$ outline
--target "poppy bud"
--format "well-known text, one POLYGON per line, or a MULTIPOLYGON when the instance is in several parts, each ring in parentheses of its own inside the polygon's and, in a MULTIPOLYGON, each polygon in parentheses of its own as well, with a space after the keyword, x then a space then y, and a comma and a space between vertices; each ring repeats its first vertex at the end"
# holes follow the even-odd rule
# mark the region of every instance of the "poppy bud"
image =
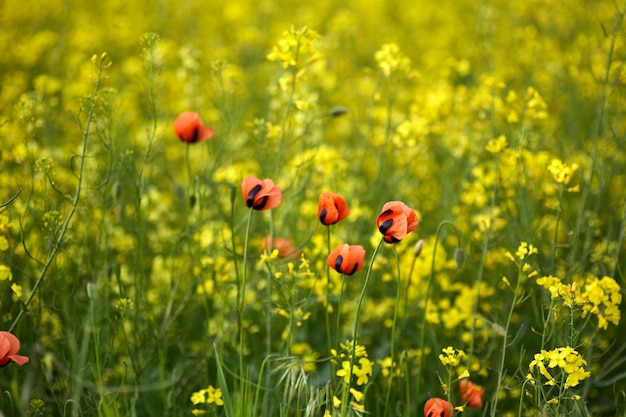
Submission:
POLYGON ((243 197, 247 207, 252 208, 255 210, 268 210, 276 207, 280 204, 282 197, 280 189, 272 180, 268 179, 261 180, 253 176, 249 176, 242 182, 242 189, 243 197))
POLYGON ((318 218, 320 219, 321 223, 327 226, 337 223, 346 218, 349 214, 349 209, 344 199, 339 195, 331 192, 327 192, 320 195, 318 203, 318 218))
POLYGON ((20 348, 20 343, 17 337, 10 333, 5 331, 0 331, 0 367, 5 367, 11 360, 21 366, 28 362, 29 362, 29 358, 21 355, 16 355, 20 348))
POLYGON ((183 112, 175 119, 173 126, 175 133, 181 141, 188 143, 196 143, 211 139, 214 134, 214 130, 204 125, 197 112, 183 112))
POLYGON ((363 247, 359 245, 342 244, 338 246, 329 254, 327 262, 329 266, 338 272, 345 275, 352 275, 360 270, 363 266, 365 255, 365 251, 363 247))
POLYGON ((330 109, 329 114, 333 117, 339 117, 344 115, 348 113, 349 111, 350 110, 346 107, 340 106, 334 106, 334 107, 330 109))
POLYGON ((454 257, 457 268, 459 269, 463 268, 465 260, 465 253, 462 247, 457 247, 454 253, 454 257))
POLYGON ((454 410, 452 404, 445 400, 440 398, 431 398, 426 401, 424 409, 424 417, 452 417, 454 410))
POLYGON ((384 240, 388 243, 395 243, 400 241, 409 233, 417 228, 419 222, 416 213, 404 203, 400 201, 393 201, 385 203, 377 219, 377 226, 379 230, 384 236, 384 240))
POLYGON ((414 248, 414 255, 415 257, 419 257, 423 249, 424 244, 424 240, 423 239, 419 239, 415 245, 414 248))

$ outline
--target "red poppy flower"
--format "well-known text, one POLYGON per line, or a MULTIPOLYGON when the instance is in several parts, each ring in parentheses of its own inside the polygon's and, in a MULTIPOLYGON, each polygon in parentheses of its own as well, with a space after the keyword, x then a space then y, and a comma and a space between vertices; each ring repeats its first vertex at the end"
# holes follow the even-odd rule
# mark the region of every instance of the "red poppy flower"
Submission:
POLYGON ((255 210, 268 210, 276 207, 280 204, 282 197, 280 189, 272 180, 268 179, 261 180, 253 176, 249 176, 242 182, 242 191, 246 206, 255 210))
POLYGON ((20 348, 20 343, 17 337, 10 333, 5 331, 0 331, 0 367, 5 367, 8 363, 12 361, 16 363, 21 366, 28 362, 29 358, 25 356, 16 355, 20 348))
POLYGON ((462 379, 459 384, 460 384, 461 397, 463 402, 467 402, 467 407, 482 408, 482 397, 484 393, 485 389, 478 389, 477 386, 467 379, 462 379))
POLYGON ((294 248, 293 244, 291 240, 284 238, 276 237, 273 239, 273 243, 271 246, 270 243, 270 237, 268 236, 263 240, 261 242, 261 251, 270 250, 270 245, 273 251, 274 249, 278 251, 278 258, 284 258, 288 257, 293 258, 299 258, 302 249, 294 248))
POLYGON ((365 255, 365 251, 362 246, 356 245, 343 244, 336 247, 328 256, 328 265, 339 273, 347 275, 352 275, 360 270, 363 266, 365 255))
POLYGON ((440 398, 431 398, 426 401, 424 409, 424 417, 452 417, 454 410, 452 404, 447 401, 440 398))
POLYGON ((384 236, 384 240, 388 243, 395 243, 400 241, 409 233, 417 228, 419 222, 416 213, 404 203, 400 201, 390 201, 384 205, 377 219, 377 226, 379 230, 384 236))
POLYGON ((198 113, 196 112, 183 112, 175 119, 173 126, 175 133, 181 141, 189 143, 195 143, 204 141, 210 139, 215 134, 214 130, 204 125, 198 113))
POLYGON ((346 218, 349 214, 349 209, 345 200, 339 195, 331 192, 327 192, 320 195, 318 203, 318 218, 320 219, 321 223, 327 226, 332 225, 346 218))

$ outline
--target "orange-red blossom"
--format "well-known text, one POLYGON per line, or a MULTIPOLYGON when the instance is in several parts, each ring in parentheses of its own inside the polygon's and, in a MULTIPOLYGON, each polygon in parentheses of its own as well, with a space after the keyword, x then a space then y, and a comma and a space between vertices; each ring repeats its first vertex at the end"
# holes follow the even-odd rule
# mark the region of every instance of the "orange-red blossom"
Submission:
POLYGON ((440 398, 431 398, 426 401, 424 409, 424 417, 453 417, 454 409, 452 404, 445 400, 440 398))
POLYGON ((196 143, 208 140, 215 134, 214 130, 204 125, 198 113, 196 112, 183 112, 178 116, 174 122, 173 127, 175 133, 181 141, 188 143, 196 143))
POLYGON ((10 333, 5 331, 0 331, 0 367, 3 367, 7 365, 12 361, 16 363, 21 366, 29 361, 28 357, 16 354, 20 348, 20 343, 17 337, 10 333))
POLYGON ((365 255, 365 251, 363 247, 359 245, 340 244, 329 255, 327 261, 329 266, 338 272, 345 275, 352 275, 360 270, 363 266, 365 255))
POLYGON ((467 379, 462 379, 459 383, 461 394, 461 398, 464 403, 466 402, 468 407, 482 408, 482 397, 485 391, 485 388, 480 389, 469 380, 467 379))
POLYGON ((346 202, 343 197, 338 194, 326 192, 319 196, 318 205, 318 217, 322 224, 329 226, 344 220, 349 214, 349 209, 346 202))
POLYGON ((404 203, 400 201, 390 201, 384 205, 377 219, 377 226, 379 230, 383 235, 384 240, 388 243, 395 243, 400 241, 409 233, 416 229, 419 223, 418 218, 416 213, 404 203))
POLYGON ((242 194, 247 207, 252 208, 255 210, 268 210, 276 207, 281 203, 282 195, 279 188, 272 180, 268 179, 261 180, 253 176, 249 176, 243 180, 242 187, 242 194))

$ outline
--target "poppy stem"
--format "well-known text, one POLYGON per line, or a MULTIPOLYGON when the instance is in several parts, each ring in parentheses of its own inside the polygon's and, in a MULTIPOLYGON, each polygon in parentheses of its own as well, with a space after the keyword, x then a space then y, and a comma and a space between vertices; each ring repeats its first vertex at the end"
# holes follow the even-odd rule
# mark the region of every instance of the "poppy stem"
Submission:
POLYGON ((242 275, 237 289, 238 297, 238 318, 239 340, 239 361, 240 383, 240 395, 244 394, 245 380, 244 375, 245 375, 243 363, 244 363, 244 338, 243 321, 247 274, 247 261, 249 236, 251 220, 254 210, 250 208, 246 225, 242 265, 242 275))
POLYGON ((424 351, 426 327, 426 319, 428 312, 429 296, 433 282, 437 249, 441 233, 444 226, 448 226, 452 227, 456 234, 458 247, 460 247, 461 241, 459 232, 455 225, 450 220, 445 220, 440 222, 436 230, 435 242, 434 242, 430 273, 427 284, 427 288, 424 297, 424 308, 422 318, 419 349, 420 353, 420 362, 416 381, 417 385, 416 390, 416 396, 419 396, 421 387, 421 382, 424 364, 424 359, 425 355, 424 351))
MULTIPOLYGON (((326 266, 326 303, 325 310, 326 332, 328 348, 328 354, 330 357, 333 344, 333 342, 331 339, 330 310, 330 287, 331 283, 330 278, 330 266, 327 261, 326 266)), ((327 233, 327 242, 328 252, 331 253, 331 238, 330 227, 326 225, 327 233)), ((330 368, 330 373, 329 378, 330 382, 334 382, 334 378, 335 368, 331 361, 330 368)), ((338 334, 339 322, 337 319, 337 330, 336 334, 338 334)))
POLYGON ((389 408, 390 408, 389 403, 392 385, 395 369, 395 351, 396 327, 399 309, 399 303, 401 295, 401 281, 400 262, 396 247, 394 244, 393 248, 397 269, 397 279, 395 303, 394 312, 392 322, 391 338, 390 357, 391 357, 390 370, 388 384, 385 402, 385 407, 384 416, 387 417, 389 408))
POLYGON ((352 346, 352 351, 350 357, 350 367, 348 387, 343 392, 341 407, 341 416, 347 416, 348 397, 350 385, 353 375, 357 341, 359 322, 362 304, 364 299, 372 271, 374 262, 378 252, 384 241, 384 236, 383 236, 376 247, 372 255, 362 289, 357 302, 353 331, 352 346))

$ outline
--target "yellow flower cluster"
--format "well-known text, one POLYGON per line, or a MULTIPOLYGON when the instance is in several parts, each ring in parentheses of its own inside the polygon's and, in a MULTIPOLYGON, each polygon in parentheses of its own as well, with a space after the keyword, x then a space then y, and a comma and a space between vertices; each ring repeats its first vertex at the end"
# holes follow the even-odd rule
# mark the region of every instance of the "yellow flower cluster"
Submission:
POLYGON ((567 346, 554 349, 549 351, 543 350, 539 353, 535 354, 534 358, 529 365, 529 372, 527 379, 534 379, 535 366, 539 370, 540 374, 547 379, 546 385, 552 386, 557 385, 559 376, 554 376, 547 369, 561 368, 561 376, 567 375, 565 382, 564 388, 569 388, 578 385, 580 381, 590 376, 590 371, 585 371, 584 367, 587 363, 577 351, 567 346))
MULTIPOLYGON (((369 360, 365 346, 356 344, 354 348, 354 362, 352 365, 352 375, 357 378, 356 384, 360 386, 368 383, 373 370, 373 362, 369 360)), ((341 360, 341 369, 337 370, 336 375, 342 378, 346 384, 350 384, 351 363, 350 358, 353 349, 351 340, 340 344, 343 352, 338 354, 338 353, 335 349, 331 349, 331 353, 334 359, 332 359, 333 363, 337 364, 337 359, 341 360)))
POLYGON ((583 318, 589 314, 594 314, 598 317, 599 327, 606 330, 610 321, 613 325, 618 325, 621 317, 620 305, 622 300, 622 295, 620 286, 613 278, 606 276, 600 279, 595 276, 588 278, 583 290, 576 295, 576 303, 582 306, 583 312, 583 318))
MULTIPOLYGON (((210 384, 206 389, 202 389, 192 394, 190 400, 194 405, 203 404, 215 404, 218 406, 224 406, 221 389, 215 388, 210 384)), ((191 411, 195 416, 205 414, 205 410, 195 409, 191 411)))
POLYGON ((557 159, 553 159, 548 167, 548 171, 552 174, 555 181, 561 184, 568 185, 573 175, 579 167, 576 163, 569 165, 564 164, 561 160, 557 159))
POLYGON ((282 37, 266 57, 270 61, 281 61, 283 68, 296 67, 302 64, 305 57, 304 63, 310 63, 319 60, 323 56, 317 49, 315 43, 320 37, 317 32, 305 26, 297 29, 293 25, 288 31, 284 31, 282 37))
POLYGON ((450 346, 441 350, 443 353, 439 355, 439 359, 444 366, 449 366, 454 367, 458 366, 461 360, 467 356, 464 351, 456 349, 450 346))
POLYGON ((542 286, 549 291, 552 299, 562 298, 564 305, 571 308, 575 304, 582 307, 582 314, 584 318, 589 314, 595 314, 598 318, 598 324, 601 329, 607 329, 609 322, 618 326, 621 316, 620 306, 622 299, 622 295, 620 285, 612 278, 607 276, 600 278, 593 276, 588 277, 582 286, 575 282, 572 284, 563 284, 560 278, 552 276, 545 276, 537 279, 537 284, 542 286))
POLYGON ((388 43, 382 45, 380 49, 376 51, 374 56, 378 66, 382 71, 386 77, 390 77, 392 75, 397 73, 408 74, 411 68, 411 61, 405 54, 401 52, 399 46, 395 43, 388 43))
POLYGON ((489 153, 496 154, 500 153, 503 150, 508 147, 508 142, 506 137, 505 135, 501 135, 496 138, 492 139, 489 140, 487 144, 486 149, 489 153))
POLYGON ((542 286, 549 291, 552 299, 562 298, 565 305, 569 307, 573 306, 574 297, 575 293, 576 285, 563 284, 560 279, 560 278, 549 275, 537 279, 536 283, 542 286))

